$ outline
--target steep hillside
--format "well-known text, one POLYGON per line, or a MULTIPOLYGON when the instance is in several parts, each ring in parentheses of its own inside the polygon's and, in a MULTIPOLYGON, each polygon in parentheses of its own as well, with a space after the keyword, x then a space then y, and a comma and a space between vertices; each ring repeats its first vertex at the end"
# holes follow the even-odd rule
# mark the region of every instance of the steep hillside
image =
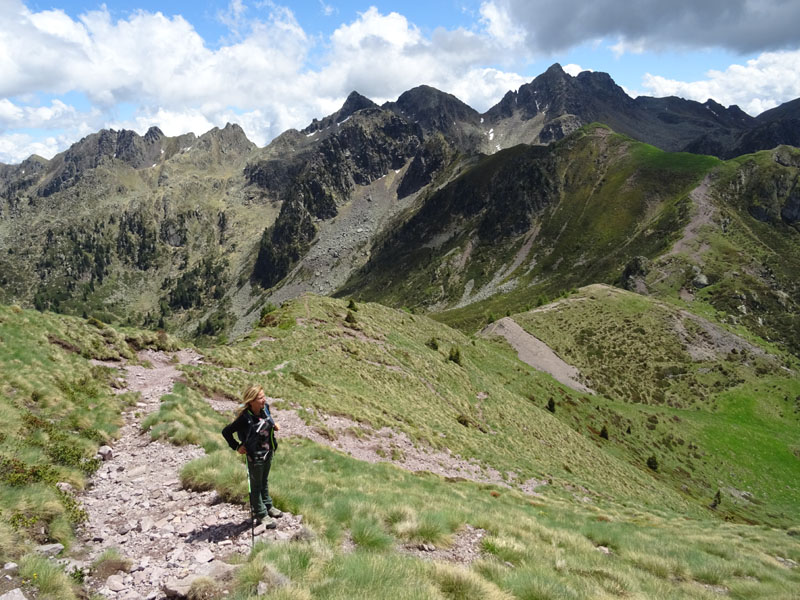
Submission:
MULTIPOLYGON (((163 494, 175 518, 133 525, 176 543, 169 565, 197 579, 204 559, 176 552, 196 540, 212 541, 213 564, 238 574, 198 581, 208 598, 251 596, 261 583, 308 597, 423 597, 452 597, 454 587, 471 596, 506 598, 624 595, 705 599, 712 591, 754 598, 790 597, 798 583, 797 498, 798 465, 794 437, 798 418, 784 397, 798 395, 797 365, 721 330, 710 342, 697 330, 674 342, 664 322, 702 323, 702 319, 628 292, 594 286, 535 312, 513 316, 604 389, 604 395, 575 391, 519 360, 503 340, 466 336, 428 318, 379 306, 305 295, 263 316, 261 326, 235 344, 207 348, 201 361, 181 366, 185 378, 142 423, 144 430, 203 455, 176 473, 162 466, 164 479, 180 478, 185 489, 163 494), (254 382, 264 384, 277 417, 285 427, 271 477, 272 496, 296 527, 282 537, 261 531, 251 553, 246 526, 194 517, 210 501, 215 515, 229 515, 246 494, 245 470, 219 435, 244 387, 254 382), (668 402, 637 403, 628 391, 651 374, 649 362, 685 343, 668 358, 704 385, 714 378, 707 397, 679 406, 672 399, 695 387, 684 382, 666 388, 668 402), (646 356, 639 370, 621 371, 619 387, 608 382, 618 364, 603 358, 625 348, 646 356), (586 327, 599 330, 591 345, 585 343, 586 327), (694 345, 705 349, 702 358, 691 358, 694 345)), ((79 491, 98 464, 88 459, 101 440, 115 445, 116 427, 154 403, 137 402, 135 409, 123 410, 126 397, 112 396, 110 386, 125 386, 124 372, 88 359, 128 361, 147 343, 174 351, 174 341, 162 336, 117 331, 98 321, 0 307, 3 461, 13 466, 0 485, 0 510, 13 516, 0 527, 1 557, 20 561, 25 584, 66 599, 79 596, 52 561, 26 553, 34 542, 73 542, 70 520, 81 521, 81 509, 53 484, 67 480, 79 491)), ((114 556, 94 563, 72 579, 102 589, 110 572, 127 569, 124 544, 114 556)), ((131 456, 114 456, 125 468, 103 468, 121 486, 128 486, 148 468, 131 456)), ((177 586, 138 561, 148 578, 117 576, 127 590, 177 586)), ((97 556, 91 534, 65 554, 71 557, 97 556)), ((125 494, 108 496, 102 514, 126 513, 125 494)), ((103 544, 128 535, 123 517, 118 531, 105 531, 103 544)))
POLYGON ((657 456, 659 477, 693 498, 711 497, 718 488, 728 500, 720 512, 743 519, 778 522, 789 519, 797 490, 783 482, 797 478, 799 468, 797 434, 800 424, 800 387, 797 376, 798 362, 795 357, 770 354, 761 346, 681 308, 607 286, 594 285, 583 289, 560 301, 511 317, 526 330, 550 346, 568 363, 577 367, 592 387, 610 400, 602 407, 568 401, 559 403, 555 414, 580 431, 597 436, 604 427, 609 444, 621 455, 642 460, 651 455, 657 456))
POLYGON ((468 305, 497 293, 519 289, 517 297, 540 293, 555 295, 574 286, 618 278, 626 262, 636 255, 658 256, 678 237, 690 209, 688 194, 717 159, 683 154, 668 154, 618 135, 602 126, 591 126, 550 147, 521 145, 485 158, 448 185, 425 196, 419 212, 374 245, 370 262, 343 289, 342 294, 357 294, 398 305, 441 309, 468 305))

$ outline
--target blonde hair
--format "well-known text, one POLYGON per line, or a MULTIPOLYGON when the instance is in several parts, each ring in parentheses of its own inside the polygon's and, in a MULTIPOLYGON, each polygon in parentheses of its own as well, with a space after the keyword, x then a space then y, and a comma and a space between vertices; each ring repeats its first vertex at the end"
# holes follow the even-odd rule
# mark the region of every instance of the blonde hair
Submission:
POLYGON ((240 413, 241 414, 249 408, 250 403, 257 399, 258 395, 263 392, 263 387, 259 385, 251 385, 247 387, 243 395, 243 400, 242 409, 240 413))

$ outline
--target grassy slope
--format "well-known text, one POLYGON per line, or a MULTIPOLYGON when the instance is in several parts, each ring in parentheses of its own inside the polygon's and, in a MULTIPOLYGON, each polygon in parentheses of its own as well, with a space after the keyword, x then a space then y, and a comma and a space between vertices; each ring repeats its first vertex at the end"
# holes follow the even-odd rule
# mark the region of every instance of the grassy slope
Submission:
POLYGON ((736 351, 730 347, 735 340, 721 330, 706 330, 693 318, 677 308, 627 292, 601 286, 589 286, 554 306, 513 316, 527 330, 555 348, 569 362, 577 366, 611 400, 598 411, 583 403, 563 403, 555 413, 580 431, 598 432, 604 424, 609 432, 614 454, 637 460, 655 453, 660 463, 659 478, 675 489, 684 488, 687 494, 707 504, 718 489, 725 500, 718 511, 733 517, 789 526, 798 512, 800 465, 797 454, 797 433, 800 426, 800 383, 797 378, 797 360, 790 356, 758 354, 759 348, 752 345, 736 351), (687 348, 713 349, 712 336, 717 336, 717 353, 704 360, 692 359, 687 348))
POLYGON ((32 541, 57 540, 68 546, 72 538, 72 526, 84 517, 71 494, 59 492, 54 484, 65 481, 80 490, 97 465, 92 458, 99 445, 111 439, 121 423, 120 409, 133 399, 126 395, 115 396, 111 387, 114 372, 105 366, 91 365, 90 358, 115 360, 134 358, 133 348, 151 344, 170 345, 170 341, 153 333, 120 333, 100 323, 0 305, 0 460, 4 461, 0 481, 0 561, 21 555, 32 541))
POLYGON ((447 448, 465 458, 474 458, 504 473, 514 471, 521 480, 554 478, 553 493, 567 495, 567 485, 582 485, 599 497, 692 511, 692 507, 677 494, 660 486, 644 468, 616 460, 542 410, 549 397, 578 399, 580 395, 518 361, 513 353, 501 343, 468 337, 431 320, 374 304, 361 305, 354 330, 344 322, 347 311, 342 301, 304 295, 273 315, 279 325, 255 333, 273 337, 253 347, 254 337, 246 338, 237 344, 208 350, 207 360, 220 366, 205 365, 185 368, 190 384, 207 391, 235 397, 252 378, 263 383, 270 394, 290 404, 348 415, 377 429, 387 426, 406 432, 412 439, 437 449, 447 448), (451 348, 460 349, 461 366, 447 359, 451 348), (424 345, 434 336, 438 341, 438 351, 424 345), (230 370, 226 367, 245 368, 247 372, 230 370))
POLYGON ((613 133, 603 126, 592 125, 546 149, 517 147, 487 158, 448 186, 464 191, 451 198, 448 188, 431 196, 429 203, 435 208, 423 210, 393 236, 388 247, 374 249, 369 269, 355 276, 344 289, 351 293, 397 306, 427 306, 444 301, 451 305, 461 296, 470 279, 476 291, 510 263, 526 234, 515 237, 491 235, 482 240, 474 231, 492 231, 496 222, 531 220, 530 232, 536 232, 529 256, 505 280, 517 279, 517 289, 436 317, 465 330, 475 330, 489 315, 516 312, 534 304, 539 296, 554 298, 568 289, 600 281, 614 282, 633 256, 655 257, 667 249, 686 223, 690 206, 686 195, 719 160, 712 157, 664 152, 613 133), (526 198, 533 198, 531 213, 515 204, 498 211, 494 204, 503 203, 498 184, 519 177, 525 173, 526 198), (485 205, 465 219, 463 205, 485 205), (461 233, 451 238, 447 234, 456 226, 461 233), (434 240, 445 238, 441 246, 430 248, 434 240), (452 203, 449 213, 437 205, 452 203), (441 214, 441 218, 431 219, 429 213, 441 214))
MULTIPOLYGON (((240 463, 224 445, 218 431, 227 418, 214 412, 195 389, 237 396, 246 383, 257 381, 285 402, 352 416, 376 427, 387 425, 404 431, 421 443, 451 450, 504 471, 514 469, 521 477, 553 478, 536 498, 504 487, 443 479, 429 474, 411 474, 387 464, 369 465, 304 440, 283 440, 271 485, 278 505, 302 514, 318 537, 313 541, 257 547, 240 572, 234 598, 245 599, 255 592, 256 583, 282 572, 292 584, 273 593, 274 597, 498 598, 709 597, 708 585, 721 586, 741 598, 789 598, 800 581, 797 571, 782 567, 774 556, 800 561, 800 544, 784 531, 724 522, 690 497, 672 491, 668 459, 657 475, 647 470, 639 458, 609 442, 561 422, 573 403, 599 415, 626 407, 667 410, 656 406, 641 407, 578 395, 518 363, 505 344, 465 336, 428 319, 372 304, 359 305, 354 326, 345 327, 346 303, 308 295, 274 312, 271 324, 238 343, 209 350, 206 365, 185 367, 188 385, 178 386, 148 423, 155 435, 203 445, 210 455, 187 466, 181 476, 187 486, 215 487, 232 500, 242 500, 246 487, 240 463), (484 529, 483 558, 470 569, 430 563, 397 552, 398 547, 426 542, 445 549, 469 525, 484 529), (453 346, 461 350, 462 366, 446 359, 453 346), (555 416, 542 408, 550 396, 558 399, 555 416), (342 552, 342 542, 355 543, 356 552, 342 552), (440 343, 437 351, 425 345, 434 336, 440 343), (611 549, 610 556, 597 550, 601 545, 611 549)), ((92 366, 85 357, 112 358, 131 355, 131 347, 149 340, 72 318, 2 307, 0 325, 3 340, 2 369, 5 420, 3 448, 32 464, 49 464, 41 446, 15 424, 27 410, 82 423, 76 431, 112 435, 118 422, 119 402, 108 391, 108 369, 92 366), (31 397, 37 387, 44 388, 44 396, 31 397), (79 353, 63 350, 68 343, 79 353)), ((2 511, 19 509, 8 500, 40 497, 50 483, 4 486, 2 511)), ((39 516, 57 536, 57 500, 54 496, 39 516)), ((79 487, 84 478, 78 469, 55 463, 60 474, 79 487)), ((88 457, 95 444, 69 432, 71 445, 82 444, 88 457)), ((24 523, 19 531, 3 525, 6 542, 25 533, 24 523)), ((26 559, 26 573, 40 571, 46 566, 26 559)), ((766 473, 765 485, 772 486, 776 478, 766 473)), ((68 532, 67 516, 62 518, 61 530, 68 532)))
MULTIPOLYGON (((796 571, 781 568, 773 556, 798 558, 800 544, 781 530, 722 522, 725 514, 734 515, 728 495, 716 514, 676 495, 672 459, 664 455, 659 474, 626 465, 645 460, 616 441, 616 429, 607 443, 585 429, 572 433, 571 417, 618 414, 633 421, 639 445, 653 442, 640 414, 660 416, 654 438, 660 439, 662 419, 680 413, 671 407, 635 405, 575 395, 514 362, 503 344, 469 339, 428 319, 364 303, 356 313, 357 329, 344 327, 345 303, 309 295, 278 310, 270 325, 237 344, 210 351, 206 358, 217 363, 185 368, 189 387, 180 387, 148 422, 155 435, 202 444, 210 454, 186 466, 181 477, 189 487, 216 488, 227 498, 243 499, 246 488, 239 463, 217 433, 226 419, 208 407, 193 387, 235 397, 248 382, 258 381, 283 402, 349 415, 378 427, 388 425, 403 430, 420 442, 450 449, 502 469, 510 467, 524 475, 553 475, 554 484, 540 489, 545 495, 537 499, 499 486, 445 480, 429 474, 410 474, 387 464, 370 465, 303 440, 283 440, 270 481, 277 505, 302 515, 319 537, 313 542, 258 546, 241 572, 235 598, 249 598, 258 582, 281 573, 292 579, 289 587, 273 593, 276 598, 342 598, 355 596, 396 598, 595 598, 614 597, 705 598, 714 595, 708 586, 719 586, 740 598, 790 597, 799 581, 796 571), (395 552, 399 547, 423 542, 446 548, 467 525, 485 529, 484 558, 468 570, 427 563, 395 552), (457 423, 457 414, 469 414, 492 432, 488 435, 457 423), (445 356, 453 344, 461 348, 463 367, 450 363, 445 356), (549 394, 558 398, 555 416, 541 408, 549 394), (474 400, 477 390, 490 394, 478 414, 474 400), (423 345, 433 335, 440 341, 438 352, 423 345), (342 552, 344 541, 355 543, 355 553, 342 552), (601 545, 612 549, 608 557, 596 549, 601 545), (584 484, 589 492, 566 493, 584 484), (421 376, 439 393, 431 393, 421 376)), ((737 453, 740 445, 729 443, 725 450, 737 453)), ((771 510, 780 502, 767 496, 771 510)), ((696 422, 680 412, 684 423, 696 422)))
MULTIPOLYGON (((236 281, 244 270, 248 275, 263 227, 275 220, 279 208, 264 199, 248 197, 242 173, 244 160, 229 165, 214 160, 208 152, 195 151, 177 155, 154 168, 136 170, 118 161, 109 161, 86 175, 72 188, 45 198, 35 198, 13 219, 0 219, 0 236, 2 240, 0 301, 19 301, 31 304, 37 291, 45 298, 45 306, 68 315, 92 314, 106 321, 139 325, 149 312, 155 325, 160 316, 159 300, 166 299, 178 280, 206 257, 224 265, 225 291, 239 286, 236 281), (99 247, 105 247, 110 263, 102 280, 91 275, 99 247), (145 271, 136 266, 143 247, 154 243, 155 255, 145 271), (50 260, 46 279, 28 277, 39 263, 50 260), (187 243, 173 246, 168 237, 183 229, 187 243), (141 224, 120 234, 120 220, 125 217, 141 224), (219 227, 221 213, 225 215, 226 227, 223 234, 219 227), (120 237, 126 237, 129 245, 121 250, 120 237), (49 229, 55 241, 46 241, 49 229)), ((191 332, 208 309, 196 307, 187 311, 176 308, 164 312, 170 331, 191 332)), ((243 307, 226 305, 227 309, 243 312, 243 307)), ((208 305, 215 304, 211 298, 203 298, 208 305)))

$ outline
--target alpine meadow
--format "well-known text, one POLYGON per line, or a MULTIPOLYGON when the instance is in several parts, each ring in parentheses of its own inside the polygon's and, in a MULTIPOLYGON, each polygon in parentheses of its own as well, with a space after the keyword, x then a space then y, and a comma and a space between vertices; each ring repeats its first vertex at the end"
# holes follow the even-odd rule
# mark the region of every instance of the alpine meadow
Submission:
POLYGON ((794 599, 800 593, 800 99, 753 117, 736 107, 676 98, 630 97, 604 72, 569 74, 557 63, 483 113, 432 86, 418 86, 381 106, 354 90, 338 111, 257 147, 238 124, 171 138, 154 126, 145 135, 109 128, 90 134, 50 160, 34 155, 17 165, 0 164, 0 559, 0 598, 95 599, 473 599, 794 599), (282 514, 273 530, 253 523, 248 507, 248 469, 219 432, 237 416, 244 389, 261 384, 279 430, 268 490, 282 514))

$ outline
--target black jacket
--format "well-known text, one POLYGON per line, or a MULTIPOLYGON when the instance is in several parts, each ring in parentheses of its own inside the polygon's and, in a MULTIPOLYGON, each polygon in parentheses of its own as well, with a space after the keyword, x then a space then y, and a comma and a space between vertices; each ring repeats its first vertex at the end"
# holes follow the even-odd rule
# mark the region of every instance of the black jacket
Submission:
POLYGON ((248 407, 234 421, 222 430, 222 434, 232 450, 238 450, 240 446, 244 445, 249 457, 255 459, 263 459, 268 453, 273 452, 277 449, 277 441, 274 431, 275 424, 267 405, 258 415, 253 414, 248 407), (234 432, 238 437, 238 441, 233 437, 234 432))

